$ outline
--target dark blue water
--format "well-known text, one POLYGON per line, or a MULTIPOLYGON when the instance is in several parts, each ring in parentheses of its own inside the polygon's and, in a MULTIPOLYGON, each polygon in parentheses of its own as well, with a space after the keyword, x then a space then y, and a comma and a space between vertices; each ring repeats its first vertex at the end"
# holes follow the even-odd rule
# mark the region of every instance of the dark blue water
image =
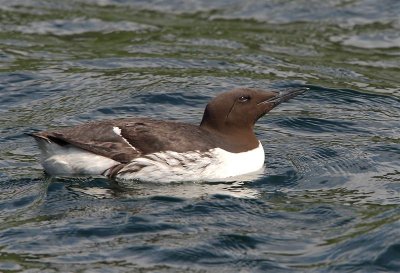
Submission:
POLYGON ((75 1, 20 0, 0 2, 0 272, 400 272, 400 2, 396 0, 253 1, 149 1, 79 0, 75 1), (299 84, 308 85, 310 91, 278 107, 257 123, 256 132, 265 149, 266 163, 262 176, 237 181, 216 183, 193 182, 160 184, 134 182, 128 186, 117 185, 102 177, 46 177, 38 162, 39 152, 34 142, 25 133, 106 118, 142 116, 196 123, 200 122, 205 104, 219 92, 240 86, 278 89, 299 84))

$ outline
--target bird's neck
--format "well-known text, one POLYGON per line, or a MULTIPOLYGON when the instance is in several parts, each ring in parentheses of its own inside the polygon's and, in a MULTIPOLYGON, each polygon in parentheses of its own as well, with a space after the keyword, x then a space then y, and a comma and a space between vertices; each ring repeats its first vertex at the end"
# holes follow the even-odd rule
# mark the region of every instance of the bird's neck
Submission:
POLYGON ((231 148, 233 152, 242 152, 251 150, 256 148, 259 146, 259 142, 255 135, 252 127, 248 128, 222 127, 213 127, 203 123, 199 127, 207 131, 213 135, 221 139, 226 145, 226 146, 231 148))

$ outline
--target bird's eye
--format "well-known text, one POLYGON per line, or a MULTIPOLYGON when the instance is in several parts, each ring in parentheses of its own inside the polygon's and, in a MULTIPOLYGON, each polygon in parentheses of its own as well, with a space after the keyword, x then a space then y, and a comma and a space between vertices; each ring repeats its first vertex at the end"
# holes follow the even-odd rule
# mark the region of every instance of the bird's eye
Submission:
POLYGON ((246 95, 242 96, 241 95, 238 99, 239 102, 246 102, 250 100, 250 96, 246 95))

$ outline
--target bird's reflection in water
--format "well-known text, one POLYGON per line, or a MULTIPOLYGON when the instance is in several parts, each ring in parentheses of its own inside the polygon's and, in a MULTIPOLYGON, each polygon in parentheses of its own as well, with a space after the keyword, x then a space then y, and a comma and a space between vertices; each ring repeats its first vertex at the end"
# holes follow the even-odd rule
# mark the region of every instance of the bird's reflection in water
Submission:
POLYGON ((264 169, 255 173, 234 177, 220 181, 210 182, 194 182, 164 183, 157 183, 134 181, 108 181, 104 178, 91 178, 92 181, 97 179, 97 184, 90 181, 74 183, 67 186, 69 190, 86 194, 96 198, 135 198, 159 196, 166 196, 186 199, 202 197, 208 195, 225 195, 240 198, 257 198, 259 194, 258 190, 253 188, 249 187, 249 183, 256 180, 262 176, 264 169))

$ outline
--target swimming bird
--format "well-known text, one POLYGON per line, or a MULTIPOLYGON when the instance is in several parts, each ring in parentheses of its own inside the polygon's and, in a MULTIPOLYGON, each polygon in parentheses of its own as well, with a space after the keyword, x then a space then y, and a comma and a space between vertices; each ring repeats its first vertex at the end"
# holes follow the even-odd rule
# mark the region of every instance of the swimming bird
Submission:
POLYGON ((254 126, 257 120, 279 104, 303 92, 308 88, 300 87, 298 88, 289 88, 279 92, 248 88, 239 88, 219 94, 208 103, 204 111, 203 117, 199 125, 180 122, 158 120, 147 118, 126 118, 94 121, 67 128, 50 131, 45 131, 29 134, 35 138, 41 151, 41 163, 47 173, 51 175, 103 175, 118 180, 134 180, 163 182, 196 180, 211 181, 255 172, 263 167, 265 156, 263 146, 254 134, 254 126))

